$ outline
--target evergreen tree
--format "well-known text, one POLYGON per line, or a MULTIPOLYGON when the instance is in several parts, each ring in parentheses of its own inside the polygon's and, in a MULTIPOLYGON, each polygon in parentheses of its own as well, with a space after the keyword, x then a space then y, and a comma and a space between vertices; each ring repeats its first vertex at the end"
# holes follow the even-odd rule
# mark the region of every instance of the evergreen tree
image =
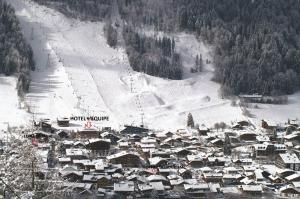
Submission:
POLYGON ((224 149, 224 155, 231 155, 231 143, 230 138, 228 133, 225 134, 224 149))
POLYGON ((104 28, 105 33, 107 41, 107 44, 112 47, 116 47, 117 46, 118 36, 117 30, 114 28, 110 22, 108 22, 104 28))
POLYGON ((189 127, 194 128, 194 122, 193 117, 191 113, 188 114, 187 122, 187 126, 189 127))

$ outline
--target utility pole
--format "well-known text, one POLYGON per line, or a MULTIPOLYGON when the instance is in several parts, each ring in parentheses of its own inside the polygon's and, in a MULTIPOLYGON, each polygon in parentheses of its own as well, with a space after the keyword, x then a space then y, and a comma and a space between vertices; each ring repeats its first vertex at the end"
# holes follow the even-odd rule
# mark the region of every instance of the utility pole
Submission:
POLYGON ((32 191, 34 191, 35 186, 35 182, 34 169, 34 158, 31 162, 31 168, 32 182, 31 183, 32 187, 32 191))
POLYGON ((47 61, 46 66, 46 68, 50 67, 50 53, 48 53, 47 61))
POLYGON ((32 26, 31 31, 31 40, 34 40, 34 30, 32 26))

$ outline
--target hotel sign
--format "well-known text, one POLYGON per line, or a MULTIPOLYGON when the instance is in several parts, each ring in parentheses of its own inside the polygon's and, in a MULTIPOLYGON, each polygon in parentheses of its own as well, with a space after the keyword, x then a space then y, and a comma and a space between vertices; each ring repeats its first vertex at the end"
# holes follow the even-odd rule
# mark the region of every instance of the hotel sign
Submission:
POLYGON ((89 117, 83 116, 72 116, 71 115, 70 120, 77 121, 109 121, 109 117, 107 116, 87 116, 89 117))

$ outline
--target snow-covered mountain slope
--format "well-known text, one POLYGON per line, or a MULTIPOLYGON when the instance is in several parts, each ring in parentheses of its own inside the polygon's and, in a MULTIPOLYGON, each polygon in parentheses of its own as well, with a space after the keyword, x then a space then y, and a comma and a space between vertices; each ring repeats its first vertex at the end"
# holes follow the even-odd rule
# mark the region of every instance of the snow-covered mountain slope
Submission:
POLYGON ((18 125, 22 125, 27 124, 27 120, 30 116, 30 115, 26 113, 22 108, 21 110, 22 104, 19 103, 19 102, 17 94, 16 87, 17 78, 12 76, 13 77, 9 77, 1 75, 0 78, 0 130, 2 129, 6 130, 9 124, 13 126, 18 125))
POLYGON ((15 7, 17 16, 20 20, 24 34, 28 41, 32 45, 37 66, 37 70, 32 73, 32 82, 29 93, 26 98, 27 103, 36 117, 55 119, 59 116, 84 115, 109 115, 110 123, 105 125, 111 125, 115 127, 125 124, 141 124, 142 116, 146 125, 152 128, 174 129, 185 125, 187 114, 191 112, 196 123, 210 125, 223 121, 227 123, 241 119, 245 119, 240 108, 231 106, 229 100, 220 99, 218 92, 220 85, 211 81, 214 68, 210 65, 206 65, 203 73, 189 74, 189 68, 193 65, 196 55, 201 53, 204 60, 210 59, 210 49, 204 44, 199 42, 193 35, 182 33, 173 35, 176 41, 176 50, 182 54, 183 64, 186 66, 184 80, 170 80, 158 78, 132 71, 123 48, 114 49, 107 46, 103 31, 103 22, 83 22, 68 18, 54 10, 25 0, 10 0, 9 3, 15 7))

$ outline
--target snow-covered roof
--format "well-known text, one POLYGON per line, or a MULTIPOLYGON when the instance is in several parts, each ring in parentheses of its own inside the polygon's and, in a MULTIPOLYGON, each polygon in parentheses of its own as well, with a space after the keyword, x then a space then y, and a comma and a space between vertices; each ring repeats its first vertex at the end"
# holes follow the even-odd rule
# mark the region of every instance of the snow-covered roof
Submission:
POLYGON ((262 192, 263 190, 261 185, 241 185, 243 191, 252 192, 262 192))
POLYGON ((296 188, 300 188, 300 182, 292 182, 293 186, 296 188))
POLYGON ((224 174, 223 177, 223 179, 237 179, 243 177, 239 174, 224 174))
POLYGON ((162 182, 151 182, 149 183, 153 188, 154 190, 161 191, 165 190, 164 186, 162 182))
POLYGON ((69 156, 86 156, 88 151, 84 149, 66 149, 66 155, 69 156))
POLYGON ((285 164, 300 164, 300 161, 296 154, 292 153, 293 154, 289 153, 285 153, 283 154, 279 154, 279 155, 285 164))
POLYGON ((297 178, 300 178, 300 174, 299 173, 295 173, 289 176, 285 177, 286 180, 291 181, 297 178))
POLYGON ((152 165, 153 166, 158 164, 160 161, 165 160, 165 159, 158 156, 157 157, 151 158, 148 159, 148 160, 151 166, 152 165))
POLYGON ((188 184, 184 184, 184 189, 186 190, 190 190, 188 189, 193 190, 210 190, 209 185, 206 183, 200 183, 198 184, 192 184, 194 185, 188 184))
POLYGON ((161 175, 151 175, 147 177, 147 180, 151 182, 154 181, 168 181, 167 178, 161 175))
POLYGON ((105 157, 109 160, 121 157, 127 155, 134 155, 139 157, 138 153, 134 152, 130 151, 132 152, 122 151, 120 152, 109 156, 105 157))
POLYGON ((132 181, 122 181, 124 182, 114 183, 114 191, 119 192, 133 192, 134 190, 134 182, 132 181))
POLYGON ((68 182, 64 182, 63 185, 64 187, 71 188, 79 188, 89 190, 91 189, 93 184, 91 183, 84 183, 68 182))

